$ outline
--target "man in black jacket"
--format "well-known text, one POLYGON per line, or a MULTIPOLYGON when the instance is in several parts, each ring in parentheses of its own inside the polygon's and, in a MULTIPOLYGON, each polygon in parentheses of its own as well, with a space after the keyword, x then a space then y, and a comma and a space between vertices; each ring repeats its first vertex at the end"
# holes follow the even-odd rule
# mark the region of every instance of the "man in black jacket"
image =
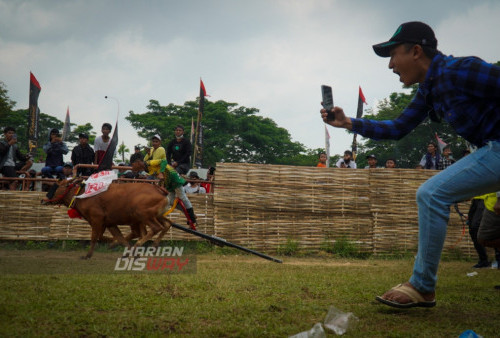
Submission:
MULTIPOLYGON (((95 152, 89 144, 89 136, 82 132, 79 136, 79 145, 75 146, 72 151, 71 159, 73 166, 80 164, 93 164, 95 156, 95 152)), ((77 176, 90 176, 93 172, 93 168, 77 168, 77 176)))
MULTIPOLYGON (((4 139, 0 140, 0 173, 5 177, 17 177, 15 163, 16 159, 22 162, 25 162, 29 159, 27 155, 22 155, 19 150, 16 144, 17 142, 17 137, 15 133, 15 129, 12 127, 5 127, 4 130, 4 139)), ((17 186, 18 181, 12 181, 9 185, 9 190, 14 190, 17 186)))
POLYGON ((190 167, 190 158, 192 150, 192 146, 189 140, 184 137, 184 127, 178 124, 174 130, 175 134, 175 138, 169 143, 166 149, 166 155, 168 163, 171 163, 172 167, 174 167, 179 174, 185 174, 189 171, 190 167))

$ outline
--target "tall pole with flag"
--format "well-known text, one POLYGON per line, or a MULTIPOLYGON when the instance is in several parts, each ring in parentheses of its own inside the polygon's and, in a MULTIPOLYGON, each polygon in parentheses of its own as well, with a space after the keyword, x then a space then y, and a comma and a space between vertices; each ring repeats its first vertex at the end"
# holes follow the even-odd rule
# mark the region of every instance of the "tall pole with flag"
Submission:
POLYGON ((202 120, 204 109, 204 102, 205 96, 207 96, 204 84, 200 77, 200 88, 199 107, 196 125, 195 139, 193 155, 193 168, 197 167, 198 168, 202 168, 203 156, 203 129, 202 120))
MULTIPOLYGON (((362 91, 361 87, 359 86, 358 102, 356 118, 361 118, 363 113, 363 103, 366 104, 366 100, 362 91)), ((357 134, 355 133, 353 137, 352 149, 353 157, 354 161, 356 159, 357 145, 357 134)))
POLYGON ((39 116, 38 99, 41 89, 41 87, 38 81, 30 71, 30 83, 29 98, 28 121, 28 151, 31 155, 37 146, 38 136, 39 120, 39 116))
POLYGON ((62 132, 62 141, 66 141, 68 138, 71 131, 70 128, 70 120, 69 107, 68 105, 64 124, 62 132))

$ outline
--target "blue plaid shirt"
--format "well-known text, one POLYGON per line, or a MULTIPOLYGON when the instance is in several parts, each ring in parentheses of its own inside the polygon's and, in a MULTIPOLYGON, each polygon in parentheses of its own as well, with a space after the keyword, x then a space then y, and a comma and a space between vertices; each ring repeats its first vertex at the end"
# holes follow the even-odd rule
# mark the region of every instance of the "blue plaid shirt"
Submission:
POLYGON ((444 119, 453 127, 458 134, 473 144, 480 147, 493 140, 500 141, 500 68, 475 57, 469 57, 457 58, 439 53, 434 57, 427 73, 425 81, 419 85, 418 91, 412 101, 399 117, 393 120, 380 121, 352 118, 352 131, 367 137, 375 139, 400 139, 406 135, 415 128, 428 116, 435 120, 444 119))

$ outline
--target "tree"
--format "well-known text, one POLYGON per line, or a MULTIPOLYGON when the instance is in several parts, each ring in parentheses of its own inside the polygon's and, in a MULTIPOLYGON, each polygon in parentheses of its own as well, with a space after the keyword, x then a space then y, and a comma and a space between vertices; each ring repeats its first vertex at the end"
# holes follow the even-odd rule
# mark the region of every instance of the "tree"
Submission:
POLYGON ((125 162, 125 153, 130 153, 130 151, 125 145, 123 141, 122 140, 122 144, 118 147, 117 153, 121 155, 121 162, 125 162))
MULTIPOLYGON (((435 133, 445 142, 452 146, 453 155, 456 159, 461 157, 463 152, 467 147, 465 140, 456 134, 453 128, 444 120, 440 123, 432 122, 428 117, 420 125, 407 135, 400 140, 382 140, 378 141, 369 139, 359 147, 359 152, 357 160, 358 167, 362 168, 367 165, 366 155, 374 153, 377 157, 379 166, 383 166, 388 158, 392 158, 396 159, 398 168, 414 168, 418 164, 425 153, 429 142, 436 142, 435 133)), ((386 99, 379 104, 377 114, 369 110, 364 118, 376 120, 391 120, 399 116, 404 109, 411 101, 417 90, 418 86, 414 85, 410 94, 400 93, 392 93, 388 99, 386 99)))
MULTIPOLYGON (((241 162, 279 164, 290 164, 290 158, 306 152, 306 148, 300 143, 291 141, 291 137, 286 129, 278 127, 275 122, 271 119, 258 116, 259 110, 255 108, 247 108, 234 103, 230 103, 220 100, 215 102, 205 101, 205 108, 202 122, 204 139, 203 150, 203 163, 205 167, 214 166, 216 162, 241 162)), ((173 136, 173 130, 176 125, 181 124, 185 127, 185 137, 189 137, 191 130, 191 121, 197 117, 198 103, 194 101, 188 101, 182 106, 171 104, 162 107, 157 100, 150 100, 147 112, 140 114, 130 111, 126 118, 138 132, 139 136, 149 139, 155 134, 159 134, 162 138, 164 146, 173 136)))
MULTIPOLYGON (((78 143, 79 138, 78 135, 82 133, 89 135, 89 144, 94 144, 94 143, 96 136, 96 132, 93 131, 93 126, 89 123, 84 124, 86 125, 78 125, 73 129, 68 138, 68 141, 71 142, 78 143)), ((76 124, 71 123, 72 127, 76 124)))

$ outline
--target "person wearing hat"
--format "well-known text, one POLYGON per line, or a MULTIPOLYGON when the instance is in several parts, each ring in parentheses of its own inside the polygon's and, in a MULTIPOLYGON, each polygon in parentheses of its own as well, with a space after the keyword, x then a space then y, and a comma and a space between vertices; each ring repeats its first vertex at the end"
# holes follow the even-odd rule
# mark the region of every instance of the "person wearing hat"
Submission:
POLYGON ((54 128, 50 130, 49 136, 49 140, 43 147, 44 152, 47 154, 45 164, 41 171, 42 173, 42 177, 49 178, 53 178, 53 174, 60 178, 62 175, 62 171, 64 162, 62 156, 68 153, 68 149, 66 144, 62 140, 61 135, 58 129, 54 128))
POLYGON ((192 150, 192 146, 190 141, 184 137, 184 127, 181 125, 177 125, 174 130, 175 135, 174 139, 171 140, 167 146, 167 159, 171 166, 175 168, 178 173, 184 175, 189 171, 190 167, 190 158, 192 150))
POLYGON ((344 154, 343 158, 339 159, 336 164, 336 167, 341 168, 348 168, 355 169, 358 167, 353 159, 353 154, 350 150, 346 150, 344 153, 344 154))
POLYGON ((373 49, 378 56, 389 57, 389 67, 405 86, 419 84, 416 95, 400 116, 393 120, 378 121, 346 117, 342 108, 338 107, 331 108, 336 119, 327 121, 328 112, 324 108, 320 111, 324 122, 333 126, 350 130, 365 137, 376 139, 400 139, 409 133, 428 117, 434 121, 446 120, 457 133, 479 149, 427 180, 417 191, 417 200, 419 220, 419 237, 418 250, 411 277, 408 282, 398 285, 375 299, 387 305, 400 308, 436 306, 435 294, 438 267, 445 239, 451 204, 484 194, 500 190, 500 67, 488 63, 477 57, 455 57, 442 54, 437 48, 437 40, 431 27, 421 22, 407 22, 400 25, 389 41, 374 45, 373 49))
POLYGON ((134 154, 131 155, 129 163, 132 165, 134 163, 138 160, 142 161, 144 160, 144 156, 141 152, 141 149, 139 145, 136 145, 134 148, 134 154))
POLYGON ((200 181, 199 183, 200 178, 197 173, 196 171, 191 171, 189 174, 189 178, 192 180, 198 180, 196 181, 190 181, 184 188, 185 192, 189 194, 194 193, 199 193, 204 194, 206 193, 206 189, 200 185, 200 181))
POLYGON ((366 158, 368 162, 368 166, 365 166, 365 169, 377 168, 377 159, 375 155, 373 154, 369 154, 371 155, 366 156, 366 158))
MULTIPOLYGON (((79 144, 73 148, 71 156, 71 161, 74 166, 81 164, 93 164, 95 157, 95 153, 93 148, 89 144, 89 138, 88 134, 84 133, 79 133, 79 144)), ((93 172, 93 168, 82 168, 78 167, 76 174, 78 176, 90 176, 93 172)))
POLYGON ((166 159, 166 155, 165 150, 161 145, 161 138, 159 134, 155 134, 151 139, 152 148, 146 148, 146 154, 144 158, 144 162, 146 163, 147 167, 147 171, 149 175, 149 178, 156 178, 160 171, 160 167, 161 161, 166 159))
POLYGON ((63 165, 63 169, 62 172, 65 179, 72 178, 73 176, 73 166, 71 162, 67 162, 63 165))

